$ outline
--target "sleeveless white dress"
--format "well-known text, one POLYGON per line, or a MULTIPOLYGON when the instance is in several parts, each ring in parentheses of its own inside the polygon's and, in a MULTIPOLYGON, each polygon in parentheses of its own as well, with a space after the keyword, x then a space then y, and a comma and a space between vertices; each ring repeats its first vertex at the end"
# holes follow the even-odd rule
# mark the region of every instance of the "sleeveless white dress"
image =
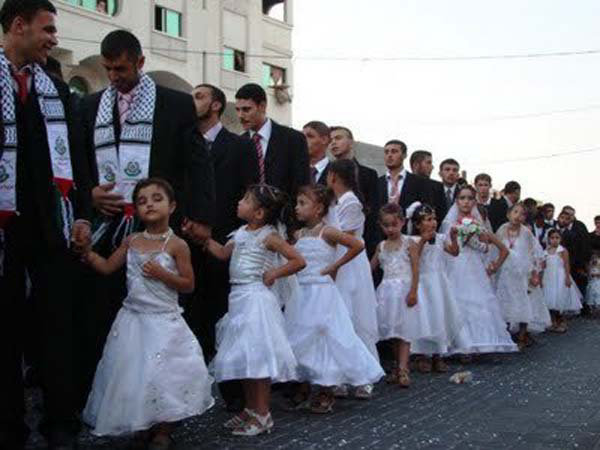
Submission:
MULTIPOLYGON (((336 279, 336 283, 349 311, 355 331, 375 358, 379 361, 376 345, 379 339, 376 308, 377 304, 374 284, 369 261, 365 250, 340 269, 336 279)), ((339 198, 335 210, 338 224, 340 229, 345 232, 352 232, 355 237, 362 240, 365 220, 362 204, 353 192, 348 191, 339 198)))
POLYGON ((456 300, 464 326, 461 330, 461 337, 466 346, 452 350, 457 353, 471 354, 478 353, 517 352, 518 348, 506 328, 499 302, 494 290, 491 280, 486 271, 487 252, 485 252, 485 246, 478 240, 477 236, 473 236, 465 245, 461 245, 459 256, 448 258, 448 267, 450 283, 453 288, 456 300))
MULTIPOLYGON (((443 234, 436 234, 434 244, 426 243, 422 251, 419 267, 419 284, 418 288, 419 322, 415 329, 418 333, 418 337, 411 342, 411 353, 431 355, 432 354, 449 354, 455 348, 461 348, 466 345, 461 339, 461 329, 463 325, 455 298, 455 287, 451 285, 447 275, 444 246, 446 238, 443 234)), ((417 237, 417 241, 421 238, 417 237)))
POLYGON ((297 364, 285 332, 284 318, 278 300, 272 290, 263 283, 263 273, 272 267, 277 255, 265 247, 264 240, 277 230, 271 226, 264 226, 257 230, 249 230, 244 225, 233 234, 233 243, 234 247, 229 267, 231 288, 228 304, 228 312, 217 324, 216 329, 217 353, 210 365, 210 369, 218 382, 230 380, 249 379, 270 379, 277 382, 283 382, 297 379, 296 368, 297 364))
POLYGON ((320 271, 336 261, 336 248, 331 246, 321 237, 306 236, 299 239, 295 246, 305 259, 307 267, 297 274, 302 295, 287 302, 285 311, 286 325, 289 340, 298 362, 298 380, 322 386, 350 385, 359 386, 375 383, 383 377, 384 373, 378 362, 369 351, 354 330, 346 305, 331 277, 321 275, 320 271))
POLYGON ((92 433, 96 435, 117 435, 148 429, 158 423, 179 421, 185 418, 201 414, 214 404, 211 392, 212 379, 208 373, 200 345, 182 317, 178 301, 178 293, 160 281, 143 276, 142 266, 152 259, 170 272, 177 273, 176 265, 172 256, 164 250, 166 241, 161 251, 144 253, 130 247, 127 254, 127 281, 128 293, 108 335, 101 360, 98 365, 93 384, 83 415, 83 421, 92 427, 92 433))
POLYGON ((560 244, 554 253, 550 253, 548 248, 544 253, 546 264, 543 275, 543 289, 545 302, 548 309, 562 312, 578 314, 582 307, 581 300, 583 296, 572 279, 570 273, 565 273, 564 264, 560 254, 566 250, 560 244), (571 280, 571 287, 567 287, 565 283, 567 275, 571 280))
POLYGON ((424 319, 420 316, 426 311, 419 303, 411 308, 407 306, 406 300, 411 287, 412 275, 411 264, 408 249, 410 245, 415 245, 410 237, 403 236, 401 246, 397 249, 386 249, 386 241, 380 242, 378 255, 380 266, 383 272, 383 278, 376 291, 377 301, 377 314, 380 340, 385 340, 397 338, 410 342, 420 337, 420 322, 424 319))
POLYGON ((528 331, 535 332, 543 332, 551 323, 551 317, 544 301, 543 290, 539 287, 532 287, 529 282, 530 276, 533 270, 540 270, 540 263, 543 258, 543 251, 539 242, 528 228, 521 225, 518 236, 513 241, 508 235, 509 223, 501 226, 497 233, 497 237, 505 244, 509 251, 509 255, 497 273, 496 294, 500 302, 504 320, 510 324, 511 331, 518 329, 519 323, 528 323, 528 331))

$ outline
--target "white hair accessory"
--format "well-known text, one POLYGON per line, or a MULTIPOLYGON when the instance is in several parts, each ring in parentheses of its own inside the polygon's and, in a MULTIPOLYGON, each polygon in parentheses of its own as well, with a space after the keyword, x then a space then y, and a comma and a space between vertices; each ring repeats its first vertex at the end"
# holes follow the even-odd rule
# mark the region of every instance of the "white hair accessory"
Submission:
POLYGON ((414 213, 418 207, 422 206, 422 203, 418 201, 414 202, 407 208, 406 213, 406 218, 410 220, 412 220, 414 213))

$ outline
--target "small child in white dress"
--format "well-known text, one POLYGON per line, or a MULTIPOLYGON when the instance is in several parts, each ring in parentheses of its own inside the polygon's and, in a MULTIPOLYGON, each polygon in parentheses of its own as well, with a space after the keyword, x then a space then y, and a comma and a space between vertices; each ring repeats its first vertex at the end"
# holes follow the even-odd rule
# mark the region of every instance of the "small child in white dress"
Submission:
POLYGON ((285 325, 279 302, 271 288, 277 280, 294 274, 306 266, 300 254, 279 235, 275 226, 287 201, 285 194, 275 187, 264 185, 255 185, 250 187, 238 205, 237 216, 248 223, 235 232, 232 239, 223 246, 211 239, 207 243, 207 250, 214 256, 222 260, 230 260, 230 278, 231 288, 227 313, 217 324, 217 354, 209 366, 217 381, 242 380, 246 409, 226 422, 224 427, 233 429, 232 434, 240 436, 252 436, 272 431, 274 425, 270 412, 270 389, 271 381, 285 382, 297 379, 297 363, 285 332, 285 325), (279 254, 286 259, 286 263, 276 267, 276 259, 279 254))
POLYGON ((588 284, 586 290, 585 303, 591 308, 600 308, 600 254, 594 253, 591 258, 589 266, 588 277, 588 284))
MULTIPOLYGON (((414 206, 407 211, 407 216, 412 220, 413 228, 419 235, 416 239, 417 250, 420 256, 419 267, 419 276, 417 294, 417 305, 421 309, 416 328, 418 335, 411 343, 411 352, 416 354, 432 356, 431 368, 434 372, 443 373, 447 372, 448 368, 441 355, 450 353, 453 348, 461 348, 465 345, 460 340, 460 333, 463 325, 453 292, 455 287, 451 286, 446 269, 446 254, 458 257, 459 251, 456 228, 452 227, 446 235, 436 233, 437 223, 434 209, 428 205, 414 206)), ((419 371, 426 372, 421 367, 419 371)))
POLYGON ((476 189, 468 185, 460 185, 456 191, 456 200, 442 223, 442 232, 449 232, 453 226, 459 229, 460 254, 455 258, 448 258, 450 284, 454 287, 455 296, 464 325, 461 331, 461 337, 466 345, 462 348, 456 348, 452 351, 466 355, 462 361, 468 361, 470 354, 513 352, 518 350, 506 328, 498 300, 490 278, 502 265, 509 252, 501 241, 488 231, 487 227, 476 206, 476 189), (496 247, 496 257, 493 261, 488 255, 492 247, 496 247))
POLYGON ((567 250, 560 245, 561 241, 561 235, 557 230, 553 229, 548 232, 547 236, 548 246, 544 253, 545 269, 544 267, 542 282, 545 302, 551 314, 552 320, 552 325, 550 331, 561 333, 567 332, 566 319, 563 314, 578 314, 582 307, 581 303, 582 295, 572 278, 570 274, 569 254, 567 250))
POLYGON ((386 378, 386 382, 408 388, 411 382, 409 375, 409 362, 411 342, 422 337, 420 324, 426 320, 422 315, 426 314, 426 308, 419 303, 417 297, 417 292, 419 272, 419 257, 417 246, 410 237, 401 235, 405 222, 404 214, 399 204, 391 203, 382 207, 379 213, 379 223, 387 239, 379 244, 371 261, 371 266, 373 271, 380 267, 383 272, 383 278, 377 289, 377 311, 380 341, 391 340, 393 346, 395 365, 391 372, 386 378))
POLYGON ((355 332, 345 303, 334 281, 339 269, 365 249, 361 241, 324 223, 323 218, 327 214, 333 193, 323 186, 312 185, 301 188, 297 199, 296 210, 297 218, 306 226, 297 232, 295 248, 305 258, 307 265, 297 276, 301 289, 300 295, 286 302, 285 314, 288 337, 298 363, 299 381, 303 382, 293 401, 294 406, 303 405, 309 397, 311 383, 322 388, 309 405, 313 413, 331 413, 334 402, 333 387, 341 385, 359 386, 375 383, 383 377, 383 370, 355 332), (338 244, 348 249, 339 259, 336 254, 338 244))
POLYGON ((131 235, 107 260, 90 250, 84 257, 86 262, 99 272, 109 275, 127 263, 127 281, 128 293, 108 335, 102 358, 98 365, 93 384, 83 415, 83 421, 93 427, 92 433, 98 435, 116 435, 135 432, 138 446, 149 444, 166 448, 170 444, 175 422, 202 413, 213 405, 211 390, 212 379, 208 374, 200 345, 182 317, 177 294, 191 292, 194 288, 194 278, 189 249, 186 242, 174 235, 168 225, 170 216, 175 208, 174 194, 170 185, 162 179, 152 178, 138 182, 133 193, 133 200, 137 213, 147 231, 131 235))
MULTIPOLYGON (((355 331, 375 358, 379 361, 379 357, 376 346, 379 338, 376 309, 377 305, 374 284, 366 251, 363 250, 359 255, 341 268, 336 279, 336 283, 345 301, 351 316, 355 331)), ((365 215, 363 211, 363 206, 357 195, 359 191, 356 176, 356 166, 354 161, 342 159, 329 163, 327 170, 327 184, 333 191, 337 200, 335 211, 336 222, 335 226, 344 232, 362 240, 365 221, 365 215)), ((361 399, 370 399, 374 387, 370 384, 356 388, 354 396, 361 399)), ((341 387, 335 391, 337 397, 344 397, 348 395, 347 389, 341 387)))
POLYGON ((496 235, 509 250, 509 255, 497 274, 496 293, 499 300, 505 321, 510 324, 510 330, 517 333, 517 344, 522 351, 531 341, 528 332, 543 332, 551 323, 549 312, 544 302, 540 275, 543 251, 537 239, 528 228, 523 225, 525 210, 521 202, 510 207, 507 214, 509 221, 499 228, 496 235))

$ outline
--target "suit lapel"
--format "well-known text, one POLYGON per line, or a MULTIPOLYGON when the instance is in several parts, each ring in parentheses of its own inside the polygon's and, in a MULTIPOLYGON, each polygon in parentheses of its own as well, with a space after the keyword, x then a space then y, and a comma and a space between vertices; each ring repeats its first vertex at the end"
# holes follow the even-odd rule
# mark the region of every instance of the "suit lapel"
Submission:
POLYGON ((280 127, 277 123, 271 120, 272 127, 271 131, 271 135, 268 143, 265 160, 265 172, 269 171, 272 164, 276 157, 276 153, 281 146, 281 142, 280 127))
POLYGON ((387 179, 385 175, 379 178, 379 189, 381 197, 382 203, 384 205, 388 203, 389 201, 387 182, 387 179))
POLYGON ((213 143, 209 152, 213 163, 218 163, 222 160, 226 153, 227 141, 228 141, 227 130, 224 128, 222 128, 216 137, 213 143))

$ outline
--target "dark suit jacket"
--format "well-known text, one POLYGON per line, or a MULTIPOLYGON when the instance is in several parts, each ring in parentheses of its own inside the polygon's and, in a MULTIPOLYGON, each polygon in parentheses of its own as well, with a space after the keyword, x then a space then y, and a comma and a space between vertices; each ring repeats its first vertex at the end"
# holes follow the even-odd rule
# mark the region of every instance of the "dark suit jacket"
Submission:
MULTIPOLYGON (((56 200, 51 167, 50 152, 43 115, 40 110, 37 94, 32 90, 24 106, 15 98, 17 121, 18 144, 17 153, 17 184, 16 188, 17 208, 20 213, 19 226, 28 230, 23 234, 31 237, 30 245, 39 245, 38 250, 51 251, 65 247, 63 232, 55 218, 59 213, 60 206, 56 200)), ((75 187, 70 196, 74 209, 74 219, 91 219, 92 211, 90 192, 92 183, 82 143, 83 136, 81 132, 80 115, 67 85, 58 79, 51 77, 58 91, 59 96, 63 103, 68 130, 71 162, 75 187)), ((2 125, 2 140, 4 135, 2 125)))
POLYGON ((214 168, 217 211, 213 229, 213 235, 216 240, 223 242, 228 234, 242 225, 242 221, 237 217, 237 204, 243 196, 248 186, 259 181, 259 171, 256 153, 252 142, 223 128, 218 134, 209 151, 210 157, 214 168))
POLYGON ((570 261, 572 272, 585 270, 591 256, 591 252, 590 237, 586 227, 582 222, 575 220, 570 230, 566 229, 561 231, 562 237, 562 245, 569 251, 570 261))
POLYGON ((493 231, 496 232, 504 223, 508 222, 507 214, 509 207, 506 199, 503 197, 499 199, 492 198, 488 207, 488 217, 490 222, 492 226, 493 231))
MULTIPOLYGON (((413 203, 418 201, 424 203, 430 203, 430 189, 426 180, 407 171, 406 178, 403 184, 398 203, 405 211, 413 203)), ((388 191, 388 182, 385 174, 378 179, 378 191, 380 204, 384 205, 389 202, 388 191)))
MULTIPOLYGON (((300 187, 310 183, 310 174, 308 150, 306 140, 302 133, 293 129, 279 124, 272 120, 272 129, 265 157, 265 180, 267 184, 274 186, 286 192, 294 204, 296 195, 300 187)), ((245 132, 243 136, 249 138, 249 132, 245 132)))
MULTIPOLYGON (((174 226, 178 227, 183 216, 194 221, 209 224, 213 224, 215 212, 215 197, 213 168, 202 138, 196 130, 196 113, 192 98, 190 95, 157 85, 153 135, 151 146, 149 176, 163 178, 170 182, 175 192, 178 206, 173 218, 174 226)), ((94 137, 94 127, 102 91, 85 98, 83 102, 83 111, 84 129, 89 162, 94 181, 94 185, 98 185, 98 170, 95 156, 94 137)), ((120 125, 117 106, 115 103, 114 114, 115 137, 120 137, 120 125)))
POLYGON ((379 240, 379 228, 377 219, 381 205, 379 200, 378 181, 378 173, 373 169, 359 164, 357 160, 354 160, 358 168, 358 184, 365 203, 365 226, 364 235, 365 245, 369 259, 374 253, 379 240))
MULTIPOLYGON (((543 226, 542 227, 542 233, 538 240, 541 246, 545 249, 546 247, 546 243, 544 239, 545 238, 547 233, 552 227, 548 224, 544 222, 543 226)), ((535 228, 535 223, 531 223, 531 230, 533 234, 537 237, 536 235, 535 228)))
POLYGON ((436 180, 426 179, 426 183, 428 187, 429 198, 428 203, 434 207, 439 225, 441 225, 445 217, 448 212, 448 208, 446 202, 443 183, 436 180))

